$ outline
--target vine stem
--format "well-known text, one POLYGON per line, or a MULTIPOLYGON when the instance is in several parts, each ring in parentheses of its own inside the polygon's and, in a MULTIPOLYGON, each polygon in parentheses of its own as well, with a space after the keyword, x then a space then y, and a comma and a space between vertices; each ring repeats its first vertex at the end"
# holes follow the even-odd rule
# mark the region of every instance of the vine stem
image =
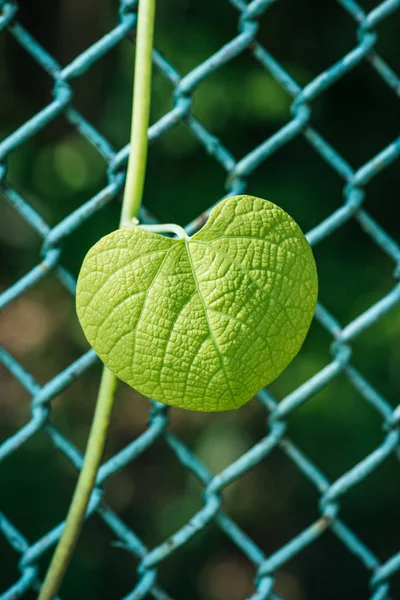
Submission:
MULTIPOLYGON (((105 447, 117 383, 117 378, 104 366, 101 379, 96 406, 83 464, 69 510, 63 532, 54 554, 40 592, 38 600, 51 600, 55 598, 69 564, 84 522, 86 512, 91 495, 96 482, 96 478, 105 447)), ((133 220, 139 213, 142 199, 146 167, 148 141, 147 137, 150 109, 152 59, 155 6, 156 0, 139 0, 137 34, 130 149, 120 222, 120 227, 131 226, 133 220)))

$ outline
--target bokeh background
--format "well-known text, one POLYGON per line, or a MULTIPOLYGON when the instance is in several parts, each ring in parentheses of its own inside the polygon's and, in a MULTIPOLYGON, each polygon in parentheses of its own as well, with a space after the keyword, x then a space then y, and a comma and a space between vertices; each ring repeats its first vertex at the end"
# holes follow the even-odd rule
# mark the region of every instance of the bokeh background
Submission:
MULTIPOLYGON (((11 153, 8 162, 8 180, 52 226, 97 193, 106 183, 106 162, 61 116, 11 153)), ((291 98, 246 51, 203 82, 194 92, 192 113, 239 159, 289 121, 291 98)), ((161 440, 107 483, 105 496, 108 503, 151 548, 172 533, 202 506, 202 489, 161 440)), ((269 555, 318 517, 318 492, 281 451, 277 450, 224 491, 224 508, 269 555)), ((356 169, 388 145, 399 134, 399 98, 365 61, 312 102, 311 123, 356 169)), ((382 419, 341 375, 291 415, 287 434, 333 482, 383 441, 382 419)), ((19 297, 0 314, 0 343, 43 385, 88 349, 76 318, 73 300, 52 275, 19 297)), ((356 43, 356 22, 336 1, 278 1, 261 18, 258 38, 302 87, 352 49, 356 43)), ((226 174, 182 122, 151 144, 144 203, 160 221, 185 224, 224 195, 226 174)), ((76 480, 76 472, 41 432, 0 465, 0 508, 32 543, 64 518, 76 480)), ((344 326, 393 288, 393 263, 352 220, 314 248, 320 279, 320 301, 344 326)), ((249 178, 247 192, 269 199, 287 210, 307 232, 343 203, 343 182, 300 135, 265 161, 249 178)), ((160 566, 160 581, 175 600, 242 600, 253 592, 254 568, 214 524, 160 566)), ((182 75, 189 72, 237 34, 238 10, 226 0, 158 2, 155 45, 182 75)), ((369 598, 368 573, 332 534, 327 533, 278 571, 275 589, 285 600, 359 600, 369 598)), ((117 2, 86 0, 20 0, 19 21, 64 66, 117 24, 117 2)), ((127 38, 72 83, 74 106, 119 150, 129 141, 134 46, 127 38)), ((239 411, 211 415, 172 410, 170 427, 216 474, 267 433, 265 410, 255 399, 239 411)), ((344 497, 340 515, 383 562, 400 549, 400 465, 393 457, 344 497)), ((131 554, 112 545, 113 536, 96 515, 87 522, 65 582, 62 598, 119 599, 133 587, 137 562, 131 554)), ((53 81, 6 31, 0 35, 0 136, 1 140, 50 102, 53 81)), ((399 311, 395 309, 353 342, 353 363, 394 406, 398 403, 400 384, 399 311)), ((0 284, 3 291, 38 263, 41 240, 0 194, 0 284)), ((52 402, 52 421, 83 451, 90 426, 101 369, 97 364, 52 402)), ((270 389, 279 400, 330 362, 330 335, 315 321, 301 353, 270 389)), ((111 456, 146 429, 149 402, 122 384, 118 392, 106 455, 111 456)), ((395 162, 369 185, 365 207, 396 240, 400 240, 399 169, 395 162)), ((70 236, 63 247, 62 264, 76 275, 86 251, 102 235, 117 227, 120 203, 114 200, 70 236)), ((29 421, 29 395, 4 368, 0 367, 0 435, 3 440, 29 421)), ((395 71, 400 72, 400 10, 379 24, 377 49, 395 71)), ((155 69, 151 122, 172 108, 173 86, 155 69)), ((19 578, 18 555, 0 538, 0 592, 19 578)), ((393 578, 392 598, 400 597, 400 575, 393 578)), ((366 12, 378 5, 376 1, 359 1, 366 12)), ((44 571, 49 555, 40 562, 44 571)), ((26 600, 37 596, 28 591, 26 600)))

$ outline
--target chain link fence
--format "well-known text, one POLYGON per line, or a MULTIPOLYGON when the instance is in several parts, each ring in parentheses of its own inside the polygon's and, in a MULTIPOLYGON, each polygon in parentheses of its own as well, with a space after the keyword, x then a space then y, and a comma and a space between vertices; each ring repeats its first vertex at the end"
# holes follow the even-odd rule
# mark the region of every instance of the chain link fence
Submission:
MULTIPOLYGON (((351 220, 356 220, 375 245, 393 261, 393 288, 350 323, 343 325, 319 302, 315 317, 331 337, 331 362, 278 403, 268 389, 261 390, 257 399, 265 409, 267 423, 264 437, 223 471, 214 476, 195 454, 168 429, 169 409, 149 400, 150 413, 147 430, 102 465, 87 514, 97 513, 120 543, 138 558, 139 564, 136 576, 132 571, 132 589, 125 599, 153 598, 163 600, 171 598, 158 582, 158 567, 213 521, 254 566, 254 591, 250 600, 262 600, 279 597, 274 590, 275 575, 282 566, 315 542, 329 529, 349 552, 361 563, 370 582, 370 600, 390 599, 391 578, 400 570, 400 550, 382 563, 374 553, 340 517, 341 499, 392 456, 400 458, 400 406, 393 410, 392 405, 368 380, 368 375, 352 365, 352 343, 369 328, 379 326, 380 319, 400 302, 400 246, 363 207, 369 184, 400 156, 400 138, 395 139, 355 171, 310 123, 312 101, 363 62, 369 63, 382 83, 400 97, 400 79, 375 49, 377 38, 376 27, 400 9, 400 0, 386 0, 367 13, 354 0, 337 0, 337 4, 353 19, 358 41, 348 53, 302 88, 258 40, 259 20, 279 0, 229 0, 238 15, 238 34, 184 77, 155 49, 154 68, 173 85, 173 108, 149 128, 150 144, 181 121, 227 175, 225 195, 244 194, 248 177, 273 154, 299 136, 303 136, 343 183, 344 203, 306 234, 313 247, 351 220), (243 53, 251 53, 261 69, 265 69, 292 98, 292 118, 273 135, 238 160, 191 112, 193 94, 204 80, 243 53), (171 537, 148 549, 135 533, 102 499, 102 486, 106 481, 146 451, 159 437, 164 439, 184 469, 189 470, 204 486, 202 508, 171 537), (318 492, 320 517, 269 556, 222 509, 224 488, 264 460, 275 449, 280 449, 318 492), (342 374, 377 414, 383 428, 382 443, 333 482, 286 436, 288 417, 332 381, 342 374)), ((0 1, 0 28, 2 36, 11 36, 54 81, 52 101, 0 143, 0 182, 2 196, 43 240, 42 253, 36 266, 0 295, 0 306, 4 308, 46 277, 56 277, 73 296, 76 281, 60 263, 64 241, 108 203, 116 202, 123 187, 129 147, 117 150, 75 109, 71 82, 86 73, 97 61, 134 32, 136 21, 136 1, 120 0, 115 27, 63 68, 18 21, 18 6, 14 1, 0 1), (50 227, 7 177, 7 162, 9 155, 61 115, 107 162, 107 185, 54 227, 50 227)), ((0 361, 31 395, 31 420, 0 445, 0 460, 4 461, 42 430, 78 471, 83 455, 50 421, 52 400, 98 361, 91 349, 42 387, 5 348, 0 351, 0 361)), ((1 600, 21 599, 28 590, 38 591, 41 584, 40 559, 60 538, 63 522, 37 540, 28 540, 5 515, 0 513, 0 531, 8 543, 9 551, 19 554, 20 577, 9 589, 0 591, 1 600)), ((186 225, 186 231, 192 235, 207 220, 208 210, 186 225)), ((156 222, 144 207, 140 216, 143 222, 156 222)))

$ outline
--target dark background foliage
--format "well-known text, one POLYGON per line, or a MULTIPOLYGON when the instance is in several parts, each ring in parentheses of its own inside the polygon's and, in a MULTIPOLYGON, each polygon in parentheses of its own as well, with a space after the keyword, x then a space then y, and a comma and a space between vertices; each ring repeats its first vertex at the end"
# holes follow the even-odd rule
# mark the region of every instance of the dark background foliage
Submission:
MULTIPOLYGON (((61 116, 10 155, 8 178, 52 226, 95 194, 106 182, 106 164, 91 146, 61 116)), ((204 81, 194 93, 193 113, 239 159, 291 119, 289 96, 247 51, 204 81)), ((150 547, 165 539, 201 507, 201 488, 160 441, 107 483, 106 500, 150 547)), ((269 555, 318 518, 318 492, 278 449, 224 492, 224 508, 269 555)), ((367 63, 363 63, 312 102, 312 125, 357 169, 399 135, 399 100, 367 63)), ((383 441, 382 421, 342 375, 290 416, 288 434, 333 482, 383 441)), ((88 349, 75 316, 73 301, 52 275, 16 300, 0 316, 0 341, 43 385, 88 349)), ((260 40, 300 85, 305 85, 356 45, 356 23, 334 0, 299 2, 285 0, 271 7, 260 21, 260 40)), ((182 123, 151 145, 144 203, 162 221, 184 224, 224 195, 225 173, 182 123)), ((64 518, 77 477, 73 469, 43 434, 37 435, 0 465, 1 509, 32 542, 64 518)), ((320 275, 320 301, 345 325, 393 288, 393 263, 352 220, 314 249, 320 275)), ((250 176, 247 191, 275 202, 289 212, 306 232, 343 203, 343 182, 302 137, 298 137, 267 160, 250 176)), ((250 564, 213 524, 160 567, 160 581, 176 600, 241 600, 251 593, 254 571, 250 564)), ((238 12, 227 1, 158 2, 156 46, 181 74, 186 74, 237 34, 238 12)), ((369 598, 368 575, 358 560, 329 532, 278 571, 276 589, 286 600, 359 600, 369 598)), ((19 20, 63 66, 116 25, 116 1, 74 0, 20 1, 19 20)), ((129 139, 133 45, 126 39, 73 83, 74 106, 119 150, 129 139)), ((265 410, 254 400, 239 411, 208 416, 173 409, 170 428, 217 473, 267 433, 265 410)), ((392 458, 348 494, 341 504, 341 516, 383 562, 400 549, 399 464, 392 458)), ((136 562, 130 554, 112 546, 112 536, 97 516, 87 523, 65 583, 63 598, 117 599, 134 586, 136 562)), ((0 138, 5 137, 50 102, 52 81, 7 32, 0 35, 0 138)), ((354 364, 395 407, 400 385, 399 316, 395 309, 353 343, 354 364)), ((4 290, 38 262, 40 240, 0 195, 0 286, 4 290)), ((52 419, 83 451, 93 410, 100 370, 94 367, 54 401, 52 419)), ((270 388, 277 398, 282 398, 330 362, 330 335, 315 321, 300 356, 270 388)), ((399 240, 398 165, 393 164, 369 185, 365 208, 395 239, 399 240)), ((120 385, 106 455, 116 452, 146 428, 147 401, 120 385)), ((119 202, 112 202, 71 236, 66 243, 61 262, 76 274, 86 251, 99 237, 118 225, 119 202)), ((4 439, 29 419, 29 397, 15 379, 0 369, 0 436, 4 439)), ((400 12, 380 24, 377 49, 395 71, 400 71, 399 40, 400 12)), ((152 123, 172 107, 172 86, 155 70, 152 123)), ((18 579, 17 555, 0 539, 0 591, 18 579)), ((393 599, 400 590, 399 575, 393 579, 393 599)), ((364 0, 360 5, 368 11, 378 3, 364 0)))

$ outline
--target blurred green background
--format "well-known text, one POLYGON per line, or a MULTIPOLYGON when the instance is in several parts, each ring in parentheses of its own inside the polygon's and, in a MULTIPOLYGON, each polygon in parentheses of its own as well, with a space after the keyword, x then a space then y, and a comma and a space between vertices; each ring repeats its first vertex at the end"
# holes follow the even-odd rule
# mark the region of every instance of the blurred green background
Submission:
MULTIPOLYGON (((60 116, 9 156, 8 179, 52 226, 97 193, 106 183, 105 160, 60 116)), ((194 93, 193 113, 239 159, 290 120, 290 97, 247 51, 204 81, 194 93)), ((160 441, 106 484, 106 501, 151 548, 167 538, 202 506, 202 487, 186 472, 164 442, 160 441)), ((268 458, 224 491, 224 508, 269 555, 318 518, 318 493, 282 452, 276 449, 268 458)), ((342 375, 289 417, 288 435, 333 482, 383 441, 381 419, 342 375)), ((357 169, 399 135, 399 100, 367 63, 362 63, 312 103, 312 125, 357 169)), ((79 357, 88 347, 77 322, 72 299, 52 275, 8 306, 0 315, 0 342, 42 385, 79 357)), ((259 39, 301 86, 306 84, 356 46, 356 24, 336 2, 284 0, 271 7, 260 20, 259 39)), ((144 202, 159 220, 184 224, 224 195, 226 174, 182 123, 151 144, 144 202)), ((32 543, 64 518, 77 476, 65 458, 41 432, 0 465, 0 508, 32 543)), ((315 248, 320 280, 320 300, 344 326, 393 288, 393 263, 352 220, 315 248)), ((249 178, 247 191, 283 206, 307 232, 343 203, 343 182, 301 136, 268 158, 249 178)), ((159 580, 175 600, 242 600, 252 593, 253 566, 213 524, 161 565, 159 580)), ((238 11, 225 0, 158 2, 156 46, 183 76, 237 34, 238 11)), ((277 572, 275 590, 286 600, 359 600, 369 598, 368 572, 329 531, 277 572)), ((20 0, 19 21, 64 66, 116 24, 117 2, 86 0, 20 0)), ((74 105, 118 150, 128 143, 134 46, 126 39, 72 83, 74 105)), ((210 415, 171 410, 171 428, 215 473, 224 468, 267 433, 265 410, 255 399, 238 412, 210 415)), ((340 515, 383 562, 400 549, 400 468, 394 457, 342 498, 340 515)), ((119 599, 134 587, 137 562, 128 552, 112 546, 113 537, 97 515, 87 523, 64 585, 62 598, 119 599)), ((51 101, 52 80, 6 31, 0 35, 0 136, 1 140, 51 101)), ((354 364, 395 407, 400 386, 399 312, 395 309, 353 342, 354 364)), ((3 291, 39 262, 40 240, 0 194, 0 284, 3 291)), ((83 451, 101 374, 99 365, 89 371, 53 402, 52 421, 83 451)), ((330 337, 316 321, 298 358, 270 388, 279 400, 330 362, 330 337)), ((396 163, 382 172, 367 188, 366 210, 398 241, 400 232, 399 170, 396 163)), ((106 452, 109 457, 146 429, 148 402, 121 384, 106 452)), ((76 275, 85 253, 98 238, 118 225, 119 202, 111 203, 66 240, 61 262, 76 275)), ((3 440, 29 420, 29 394, 5 369, 0 369, 0 435, 3 440)), ((379 25, 377 49, 396 72, 400 71, 399 11, 379 25)), ((155 69, 152 108, 152 123, 172 108, 173 86, 155 69)), ((0 592, 18 579, 18 555, 0 538, 0 592)), ((400 577, 393 577, 392 598, 400 597, 400 577)), ((359 2, 365 10, 372 10, 377 1, 359 2)))

